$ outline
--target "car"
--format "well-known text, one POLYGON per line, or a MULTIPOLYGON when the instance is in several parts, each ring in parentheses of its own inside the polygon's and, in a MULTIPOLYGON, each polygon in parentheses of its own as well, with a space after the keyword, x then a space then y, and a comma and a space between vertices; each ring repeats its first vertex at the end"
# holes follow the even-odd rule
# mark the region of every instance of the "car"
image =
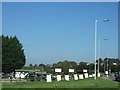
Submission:
POLYGON ((34 81, 34 73, 30 73, 26 76, 29 77, 27 79, 31 81, 34 81))
POLYGON ((115 81, 120 81, 120 71, 119 71, 115 73, 114 78, 115 76, 115 81))
POLYGON ((56 80, 57 78, 57 76, 52 75, 51 78, 52 80, 56 80))
POLYGON ((6 79, 4 78, 8 79, 6 78, 10 79, 12 76, 9 74, 2 74, 2 79, 6 79))
POLYGON ((39 82, 42 78, 42 80, 46 80, 46 74, 36 74, 36 78, 39 82))
POLYGON ((32 81, 36 80, 40 81, 42 78, 42 80, 46 80, 46 74, 41 74, 37 73, 35 74, 34 72, 30 72, 26 75, 26 79, 32 81))

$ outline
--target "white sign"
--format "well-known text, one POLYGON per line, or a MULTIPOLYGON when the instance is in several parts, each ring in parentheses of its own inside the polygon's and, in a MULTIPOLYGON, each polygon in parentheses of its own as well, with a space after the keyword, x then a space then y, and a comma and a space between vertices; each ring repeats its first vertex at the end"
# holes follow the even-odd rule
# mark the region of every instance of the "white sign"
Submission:
POLYGON ((89 77, 93 77, 93 75, 89 75, 89 77))
POLYGON ((18 73, 16 73, 15 76, 16 78, 20 78, 20 74, 18 73))
POLYGON ((74 76, 75 81, 76 80, 78 80, 78 77, 76 73, 74 76))
POLYGON ((47 82, 52 82, 51 75, 47 75, 47 82))
POLYGON ((115 63, 113 63, 113 65, 118 65, 115 63))
POLYGON ((86 73, 84 74, 85 78, 88 78, 88 73, 86 73))
POLYGON ((79 79, 84 79, 83 74, 80 74, 79 77, 79 79))
POLYGON ((108 71, 105 71, 106 76, 108 73, 108 71))
POLYGON ((74 69, 69 69, 69 72, 74 72, 74 69))
POLYGON ((93 77, 95 77, 95 74, 92 74, 93 77))
POLYGON ((22 73, 21 72, 20 78, 23 79, 25 78, 25 75, 22 73))
POLYGON ((21 72, 17 72, 15 73, 21 74, 21 72))
POLYGON ((69 81, 69 75, 65 75, 65 80, 68 81, 69 81))
POLYGON ((55 68, 55 72, 61 72, 63 70, 60 68, 55 68))
POLYGON ((97 76, 100 77, 100 73, 98 73, 97 76))
POLYGON ((57 81, 61 81, 61 75, 57 75, 57 81))
POLYGON ((83 72, 86 73, 87 73, 87 69, 83 69, 83 72))

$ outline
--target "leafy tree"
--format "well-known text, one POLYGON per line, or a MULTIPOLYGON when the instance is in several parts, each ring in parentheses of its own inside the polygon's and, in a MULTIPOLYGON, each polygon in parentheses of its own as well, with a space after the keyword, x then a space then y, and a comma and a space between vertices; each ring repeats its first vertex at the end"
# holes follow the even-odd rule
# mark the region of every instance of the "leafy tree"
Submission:
POLYGON ((68 61, 66 60, 62 62, 61 61, 56 64, 53 64, 53 68, 51 69, 60 68, 63 70, 61 71, 65 73, 63 74, 69 74, 69 69, 74 69, 76 73, 76 71, 77 63, 73 61, 68 61))
POLYGON ((78 73, 82 73, 83 71, 83 69, 88 69, 88 66, 86 62, 80 62, 78 66, 77 67, 77 71, 78 73))
POLYGON ((19 41, 16 36, 12 37, 4 36, 2 34, 2 72, 7 73, 9 73, 15 71, 15 69, 19 69, 23 67, 25 64, 26 60, 23 47, 21 43, 19 41))
POLYGON ((29 64, 29 69, 32 70, 34 69, 34 66, 31 64, 29 64))

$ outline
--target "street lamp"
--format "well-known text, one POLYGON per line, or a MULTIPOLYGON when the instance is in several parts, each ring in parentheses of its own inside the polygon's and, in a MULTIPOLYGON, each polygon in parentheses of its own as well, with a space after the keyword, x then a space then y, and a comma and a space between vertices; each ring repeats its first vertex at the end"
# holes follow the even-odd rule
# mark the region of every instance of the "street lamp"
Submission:
POLYGON ((99 62, 100 64, 99 60, 101 56, 100 57, 101 50, 100 52, 101 46, 101 40, 109 40, 107 39, 99 39, 98 51, 99 49, 98 55, 99 59, 98 57, 98 75, 97 73, 98 77, 100 77, 99 66, 99 62))
POLYGON ((95 20, 95 75, 94 79, 96 79, 96 63, 97 55, 96 57, 97 53, 97 23, 100 22, 106 22, 110 20, 107 19, 103 19, 105 20, 95 20))

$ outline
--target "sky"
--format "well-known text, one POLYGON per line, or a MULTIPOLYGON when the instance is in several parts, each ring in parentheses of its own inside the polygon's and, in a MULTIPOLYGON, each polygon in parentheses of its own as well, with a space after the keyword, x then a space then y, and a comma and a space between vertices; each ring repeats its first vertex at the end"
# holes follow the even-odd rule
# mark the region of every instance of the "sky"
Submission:
POLYGON ((4 2, 2 5, 2 33, 5 35, 11 36, 15 36, 15 34, 23 45, 25 51, 26 59, 26 65, 29 65, 30 63, 35 64, 51 64, 66 60, 70 61, 74 61, 78 63, 82 61, 90 62, 94 62, 95 46, 95 20, 99 20, 108 19, 111 21, 107 22, 98 22, 97 35, 97 50, 98 48, 98 41, 101 40, 100 57, 103 58, 108 57, 112 57, 117 58, 118 56, 118 3, 116 2, 62 2, 30 2, 4 2), (109 40, 104 40, 104 38, 106 38, 109 40))

